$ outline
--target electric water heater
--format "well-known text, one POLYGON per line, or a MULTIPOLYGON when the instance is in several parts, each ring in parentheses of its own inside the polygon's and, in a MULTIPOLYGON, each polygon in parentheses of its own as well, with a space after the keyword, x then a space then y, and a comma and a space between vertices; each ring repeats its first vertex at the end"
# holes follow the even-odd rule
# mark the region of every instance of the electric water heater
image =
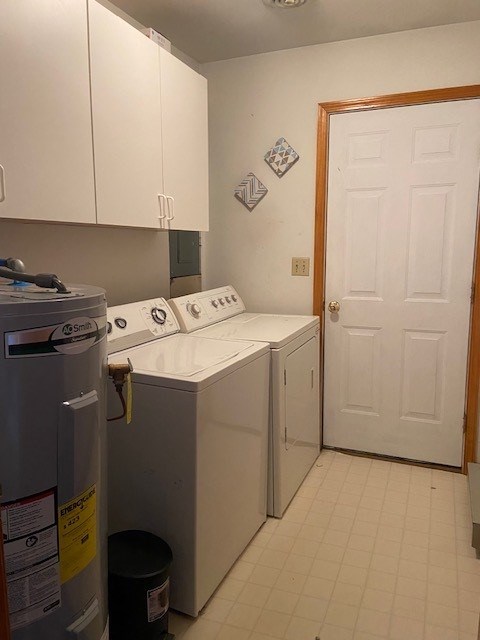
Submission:
POLYGON ((0 456, 1 513, 12 640, 106 640, 108 636, 107 613, 107 520, 105 475, 106 305, 104 291, 94 287, 69 285, 66 292, 29 286, 1 285, 0 290, 0 456))

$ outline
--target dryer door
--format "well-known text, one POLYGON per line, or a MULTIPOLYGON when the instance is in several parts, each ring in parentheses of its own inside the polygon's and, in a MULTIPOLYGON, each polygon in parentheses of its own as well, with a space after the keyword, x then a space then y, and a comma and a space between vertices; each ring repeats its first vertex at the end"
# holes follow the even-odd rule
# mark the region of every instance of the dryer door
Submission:
POLYGON ((284 378, 285 388, 285 438, 284 445, 287 450, 293 447, 299 447, 318 450, 320 438, 319 419, 318 347, 318 340, 313 337, 286 357, 284 378))
POLYGON ((277 517, 281 517, 318 456, 320 447, 319 330, 317 326, 293 340, 281 349, 272 349, 271 406, 272 411, 269 488, 268 513, 277 517))

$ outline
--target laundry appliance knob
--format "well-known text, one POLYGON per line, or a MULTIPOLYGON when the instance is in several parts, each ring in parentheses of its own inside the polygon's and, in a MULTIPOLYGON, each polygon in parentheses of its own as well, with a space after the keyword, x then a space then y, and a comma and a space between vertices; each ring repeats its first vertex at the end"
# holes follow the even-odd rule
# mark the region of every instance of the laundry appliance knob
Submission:
POLYGON ((187 306, 187 310, 193 317, 197 318, 199 317, 201 313, 201 309, 199 305, 195 303, 193 304, 188 304, 187 306))
POLYGON ((167 314, 165 310, 158 307, 154 307, 151 311, 151 315, 154 322, 160 325, 166 324, 165 323, 167 317, 167 314))
POLYGON ((118 329, 125 329, 127 326, 127 320, 121 317, 118 317, 113 320, 118 329))

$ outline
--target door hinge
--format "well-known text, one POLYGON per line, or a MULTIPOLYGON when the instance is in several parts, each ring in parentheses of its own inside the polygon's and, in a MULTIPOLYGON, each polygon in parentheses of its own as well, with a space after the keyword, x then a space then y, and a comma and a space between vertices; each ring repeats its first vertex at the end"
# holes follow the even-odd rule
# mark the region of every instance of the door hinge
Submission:
POLYGON ((284 384, 286 387, 287 383, 287 373, 285 368, 284 370, 284 384))
POLYGON ((464 413, 463 422, 463 431, 464 435, 466 433, 467 423, 467 415, 468 414, 464 413))
POLYGON ((471 291, 471 303, 473 303, 475 298, 475 282, 472 282, 471 291))
POLYGON ((285 444, 287 444, 287 428, 285 425, 285 444))

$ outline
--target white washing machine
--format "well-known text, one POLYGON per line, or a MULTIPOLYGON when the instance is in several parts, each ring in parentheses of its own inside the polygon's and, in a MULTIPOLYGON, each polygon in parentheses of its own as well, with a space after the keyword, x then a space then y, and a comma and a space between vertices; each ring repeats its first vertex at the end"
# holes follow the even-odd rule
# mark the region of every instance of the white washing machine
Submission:
POLYGON ((226 286, 217 289, 181 297, 169 301, 179 321, 181 330, 199 336, 227 340, 261 341, 269 344, 271 356, 269 462, 267 514, 281 517, 318 456, 321 442, 319 376, 319 343, 320 337, 319 320, 318 316, 305 316, 247 313, 243 301, 233 287, 226 286))
MULTIPOLYGON (((219 340, 180 334, 177 320, 165 300, 159 299, 108 308, 110 363, 124 362, 128 357, 133 365, 133 421, 128 426, 125 421, 108 423, 109 467, 109 533, 127 529, 143 529, 157 534, 171 546, 174 558, 171 575, 171 607, 193 616, 197 615, 266 518, 268 431, 269 349, 264 343, 219 340)), ((109 415, 116 415, 121 407, 114 390, 109 397, 109 415)))

